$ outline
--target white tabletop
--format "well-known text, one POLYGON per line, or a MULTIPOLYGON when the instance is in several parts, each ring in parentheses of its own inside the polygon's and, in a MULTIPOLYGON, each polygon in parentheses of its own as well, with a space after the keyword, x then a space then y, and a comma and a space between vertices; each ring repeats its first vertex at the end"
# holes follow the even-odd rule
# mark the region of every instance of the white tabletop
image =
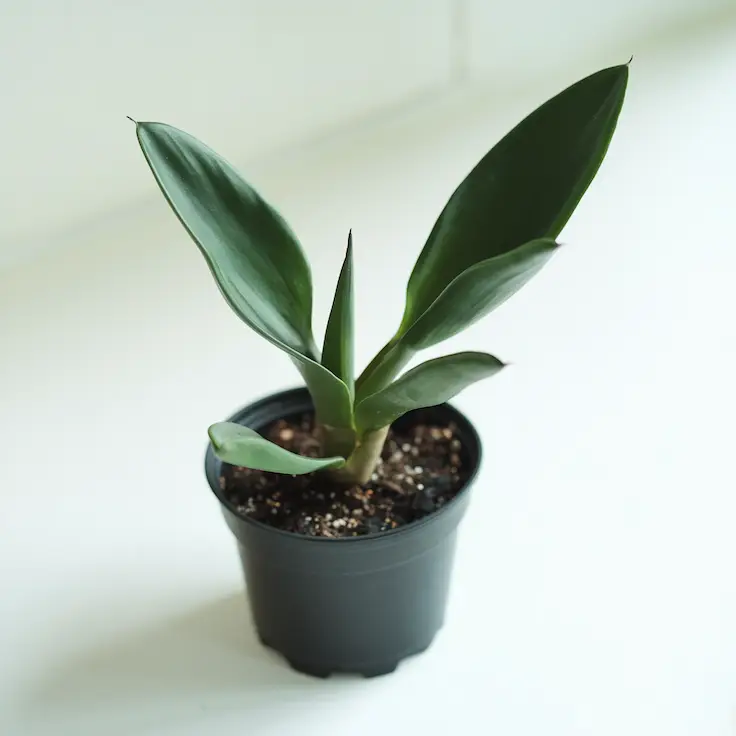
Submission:
MULTIPOLYGON (((487 456, 461 536, 447 625, 430 651, 386 678, 313 680, 295 673, 257 644, 250 626, 236 550, 201 473, 206 425, 252 399, 297 382, 290 362, 239 324, 221 300, 199 256, 152 187, 150 203, 80 231, 76 247, 0 275, 0 431, 5 450, 0 468, 0 733, 14 736, 154 736, 460 733, 518 736, 732 736, 736 727, 736 487, 733 456, 736 365, 736 145, 736 34, 723 31, 702 45, 682 46, 668 55, 640 53, 632 68, 628 99, 607 162, 561 239, 568 245, 537 279, 495 314, 431 354, 466 348, 491 351, 515 367, 468 390, 457 401, 481 429, 487 456)), ((322 148, 256 180, 301 234, 315 271, 317 319, 321 333, 350 226, 355 238, 361 364, 392 331, 401 311, 403 282, 436 214, 462 175, 506 129, 571 78, 501 101, 477 90, 322 148)))

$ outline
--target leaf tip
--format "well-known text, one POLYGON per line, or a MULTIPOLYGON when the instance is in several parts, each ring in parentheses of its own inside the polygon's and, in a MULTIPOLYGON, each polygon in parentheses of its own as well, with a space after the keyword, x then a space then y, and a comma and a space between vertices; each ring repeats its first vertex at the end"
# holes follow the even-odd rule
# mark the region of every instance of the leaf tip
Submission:
POLYGON ((633 60, 634 56, 633 53, 627 62, 626 62, 624 66, 628 68, 631 64, 633 60))
POLYGON ((209 428, 208 426, 207 432, 209 439, 212 444, 216 452, 218 447, 216 432, 216 425, 212 424, 209 428))
POLYGON ((125 117, 136 125, 138 125, 138 122, 130 116, 128 115, 125 116, 125 117))
POLYGON ((223 425, 228 423, 220 422, 209 426, 207 432, 215 454, 219 456, 226 450, 227 438, 223 425))

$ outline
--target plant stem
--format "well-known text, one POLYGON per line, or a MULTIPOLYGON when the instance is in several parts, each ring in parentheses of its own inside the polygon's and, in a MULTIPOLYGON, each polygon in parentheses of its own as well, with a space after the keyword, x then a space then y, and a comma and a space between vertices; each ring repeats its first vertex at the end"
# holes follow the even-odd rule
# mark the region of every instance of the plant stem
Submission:
POLYGON ((355 448, 348 458, 345 466, 334 471, 329 471, 338 482, 343 483, 362 485, 369 481, 380 457, 389 430, 388 426, 367 433, 360 437, 355 448))

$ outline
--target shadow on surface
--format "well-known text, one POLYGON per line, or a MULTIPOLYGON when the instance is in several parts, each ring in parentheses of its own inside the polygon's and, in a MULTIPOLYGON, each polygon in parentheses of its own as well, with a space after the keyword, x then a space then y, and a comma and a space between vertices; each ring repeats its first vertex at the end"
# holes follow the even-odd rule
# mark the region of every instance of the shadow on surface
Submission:
POLYGON ((126 634, 77 654, 49 669, 29 691, 24 704, 24 722, 35 724, 32 733, 75 734, 104 732, 108 736, 134 728, 136 732, 174 722, 198 720, 215 711, 241 711, 246 719, 257 710, 268 711, 271 719, 279 719, 279 704, 287 700, 310 700, 325 684, 294 672, 279 656, 264 648, 256 638, 244 594, 234 594, 214 601, 176 617, 159 621, 141 630, 126 634))

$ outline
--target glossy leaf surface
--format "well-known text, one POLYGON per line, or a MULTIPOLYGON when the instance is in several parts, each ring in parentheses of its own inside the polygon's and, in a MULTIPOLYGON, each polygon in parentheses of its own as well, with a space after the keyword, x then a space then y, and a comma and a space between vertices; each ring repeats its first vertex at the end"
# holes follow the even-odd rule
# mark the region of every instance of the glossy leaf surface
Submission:
POLYGON ((350 426, 352 419, 350 391, 336 376, 319 364, 311 328, 312 308, 312 283, 310 269, 300 245, 283 218, 258 195, 223 158, 189 134, 162 123, 145 122, 135 124, 140 146, 165 198, 203 255, 225 300, 242 320, 262 336, 289 354, 302 374, 314 399, 320 420, 335 426, 350 426))
POLYGON ((311 328, 312 304, 312 284, 310 270, 301 246, 283 219, 240 176, 228 162, 189 134, 163 123, 137 123, 137 133, 141 148, 166 199, 203 254, 228 301, 241 318, 264 336, 309 357, 315 357, 311 328))
POLYGON ((455 191, 437 220, 416 263, 408 283, 406 304, 399 334, 403 334, 429 307, 454 278, 478 262, 503 254, 531 240, 542 238, 556 238, 570 217, 595 175, 606 153, 622 107, 628 78, 628 65, 604 69, 577 82, 543 104, 521 122, 487 153, 455 191))

